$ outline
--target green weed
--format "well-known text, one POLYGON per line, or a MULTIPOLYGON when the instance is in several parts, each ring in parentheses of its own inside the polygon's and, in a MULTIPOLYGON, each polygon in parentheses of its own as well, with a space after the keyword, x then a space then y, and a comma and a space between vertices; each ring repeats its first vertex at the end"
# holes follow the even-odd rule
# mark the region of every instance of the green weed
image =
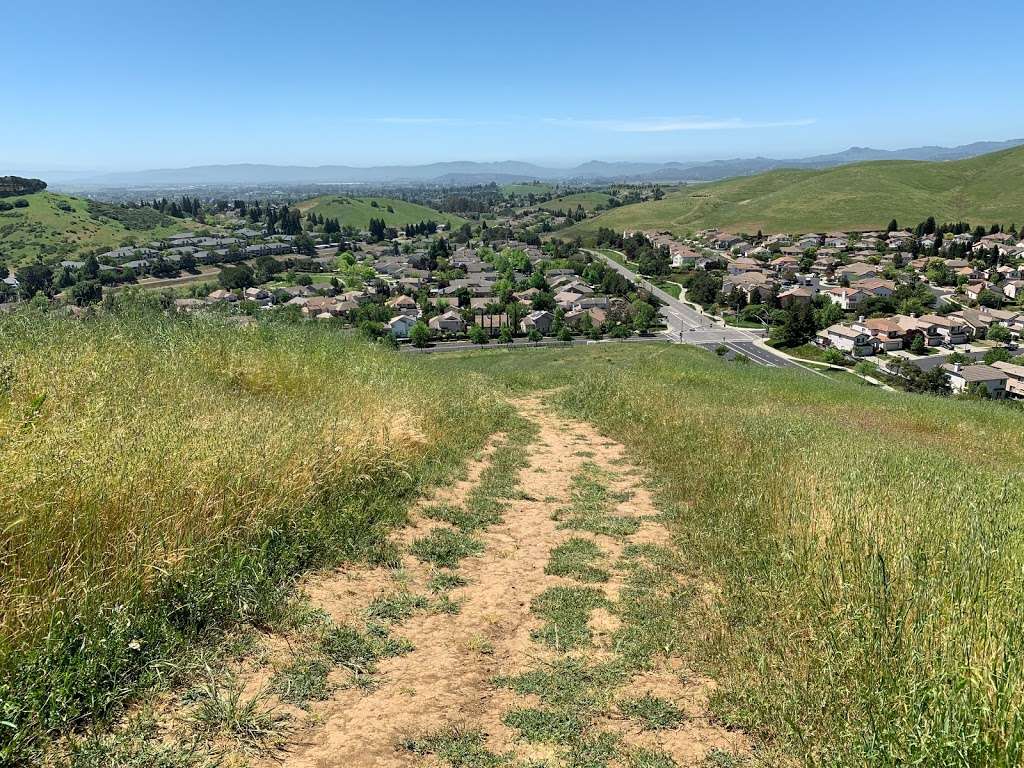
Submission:
POLYGON ((461 531, 438 527, 434 529, 426 536, 413 541, 409 549, 411 553, 421 561, 431 563, 439 567, 455 568, 462 559, 478 554, 483 551, 483 544, 477 539, 461 531))
POLYGON ((551 587, 536 597, 531 604, 531 611, 546 621, 545 626, 533 633, 534 639, 561 650, 571 649, 589 644, 591 635, 588 625, 591 612, 598 607, 607 608, 612 607, 602 592, 593 588, 551 587))
POLYGON ((620 701, 617 706, 624 716, 639 722, 644 730, 656 730, 673 728, 685 720, 685 714, 670 701, 648 694, 639 697, 620 701))
POLYGON ((554 548, 551 553, 549 562, 545 567, 545 574, 569 577, 581 582, 590 583, 606 582, 611 577, 608 571, 593 564, 595 560, 603 559, 603 552, 597 544, 590 540, 578 538, 573 538, 554 548))

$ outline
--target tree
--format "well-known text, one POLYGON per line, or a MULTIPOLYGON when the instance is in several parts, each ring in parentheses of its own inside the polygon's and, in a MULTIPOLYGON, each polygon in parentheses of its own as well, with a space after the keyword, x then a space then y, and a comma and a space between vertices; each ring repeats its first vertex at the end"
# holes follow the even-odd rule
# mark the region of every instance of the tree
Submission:
POLYGON ((803 304, 791 307, 785 314, 782 324, 773 326, 771 330, 772 339, 781 347, 797 347, 809 342, 814 336, 817 329, 813 313, 809 305, 803 304))
POLYGON ((534 343, 540 342, 543 338, 542 334, 535 328, 532 328, 528 334, 528 340, 534 343))
POLYGON ((41 263, 33 263, 17 269, 15 275, 19 285, 19 291, 24 299, 32 299, 38 292, 48 296, 52 285, 53 273, 51 268, 41 263))
POLYGON ((993 325, 986 331, 986 338, 995 341, 1002 343, 1008 343, 1011 339, 1011 332, 1005 326, 993 325))
POLYGON ((316 248, 314 243, 307 233, 301 232, 294 237, 293 246, 298 253, 311 257, 316 256, 316 248))
POLYGON ((1002 304, 1002 298, 995 292, 989 289, 985 289, 980 292, 978 300, 979 305, 990 308, 999 308, 1002 304))
POLYGON ((503 325, 500 329, 498 340, 499 343, 506 344, 510 344, 513 342, 513 338, 510 327, 507 325, 503 325))
POLYGON ((563 326, 559 332, 557 336, 558 340, 562 342, 572 342, 572 334, 570 330, 567 326, 563 326))
POLYGON ((657 248, 646 249, 639 257, 638 264, 639 271, 644 274, 649 275, 656 276, 668 274, 671 268, 671 259, 669 251, 666 246, 661 246, 657 248))
POLYGON ((642 334, 646 333, 654 320, 655 314, 654 308, 648 303, 638 298, 632 305, 631 309, 632 323, 635 330, 642 334))
POLYGON ((84 278, 90 280, 94 280, 98 277, 100 265, 95 255, 89 255, 86 259, 81 269, 81 273, 84 278))
POLYGON ((842 365, 845 361, 845 356, 842 351, 834 347, 825 350, 823 358, 826 363, 837 365, 842 365))
POLYGON ((261 283, 269 281, 276 274, 284 270, 284 265, 276 259, 271 256, 261 256, 254 261, 256 279, 261 283))
POLYGON ((927 350, 927 346, 923 334, 917 333, 914 337, 909 348, 911 352, 917 355, 925 354, 927 350))
POLYGON ((76 306, 84 306, 99 303, 102 299, 102 288, 99 282, 95 280, 84 280, 73 285, 69 290, 69 297, 76 306))
POLYGON ((411 342, 415 347, 422 348, 429 345, 431 337, 431 333, 427 324, 420 320, 415 323, 410 330, 409 334, 411 342))
POLYGON ((470 341, 475 344, 484 345, 489 341, 487 333, 480 325, 474 325, 470 327, 468 334, 470 341))
POLYGON ((1006 348, 1000 347, 990 349, 986 352, 983 358, 983 362, 990 365, 995 362, 1008 362, 1012 357, 1010 352, 1006 348))
POLYGON ((686 281, 687 298, 699 304, 707 306, 714 303, 722 287, 722 279, 704 271, 693 271, 686 281))
POLYGON ((233 266, 224 266, 218 276, 218 282, 224 290, 231 290, 256 286, 255 273, 246 263, 233 266))

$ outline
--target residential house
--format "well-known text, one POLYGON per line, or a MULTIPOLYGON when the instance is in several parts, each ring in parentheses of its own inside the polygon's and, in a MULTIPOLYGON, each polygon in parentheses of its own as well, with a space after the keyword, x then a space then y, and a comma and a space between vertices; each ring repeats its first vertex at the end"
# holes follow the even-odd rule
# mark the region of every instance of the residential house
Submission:
POLYGON ((234 302, 238 301, 238 297, 233 292, 223 289, 217 289, 210 293, 207 298, 212 302, 234 302))
POLYGON ((992 363, 992 367, 1004 373, 1007 377, 1007 381, 1005 387, 1006 395, 1018 398, 1024 398, 1024 366, 1008 362, 1000 361, 992 363))
POLYGON ((935 327, 936 331, 944 343, 952 345, 966 343, 971 337, 970 330, 961 320, 953 316, 943 316, 928 314, 921 317, 918 321, 935 327))
POLYGON ((509 318, 507 314, 502 313, 500 314, 481 314, 475 317, 474 322, 486 331, 492 336, 498 336, 502 327, 509 326, 509 318))
POLYGON ((851 323, 851 327, 855 330, 869 335, 876 352, 888 352, 903 349, 907 332, 895 317, 865 319, 862 315, 856 322, 851 323))
POLYGON ((752 271, 759 271, 764 264, 754 259, 744 257, 740 257, 728 263, 727 268, 728 275, 737 275, 752 271))
POLYGON ((417 322, 417 318, 409 315, 397 315, 389 320, 387 325, 391 333, 397 338, 408 338, 412 327, 417 322))
POLYGON ((824 295, 834 303, 839 305, 844 311, 848 311, 854 308, 871 295, 867 292, 856 288, 851 287, 833 286, 824 291, 824 295))
POLYGON ((840 279, 844 278, 851 282, 864 279, 878 277, 880 273, 880 267, 864 262, 854 262, 844 266, 837 266, 835 269, 835 275, 840 279))
POLYGON ((953 394, 961 394, 976 386, 984 387, 990 397, 997 399, 1001 399, 1005 397, 1008 379, 1008 373, 994 366, 981 364, 964 366, 958 363, 941 365, 949 381, 950 387, 953 394))
POLYGON ((583 298, 583 295, 579 293, 571 291, 561 291, 554 296, 554 300, 557 305, 565 309, 569 309, 576 305, 579 300, 583 298))
POLYGON ((895 282, 878 278, 868 278, 855 281, 851 283, 851 288, 855 289, 874 296, 887 297, 892 296, 896 288, 895 282))
POLYGON ((717 233, 711 237, 711 246, 719 250, 728 250, 737 244, 741 242, 741 238, 732 234, 724 233, 717 233))
POLYGON ((816 293, 813 288, 805 286, 795 286, 779 293, 777 297, 781 307, 786 308, 798 304, 811 304, 816 293))
POLYGON ((851 354, 855 356, 871 356, 875 351, 869 334, 856 330, 850 326, 839 324, 835 324, 823 330, 817 332, 818 342, 825 346, 829 346, 851 354))
POLYGON ((792 276, 798 272, 800 265, 800 259, 793 256, 784 255, 772 260, 768 265, 779 275, 792 276))
POLYGON ((986 281, 973 281, 963 285, 964 293, 967 298, 972 301, 977 301, 980 297, 983 291, 987 289, 989 285, 986 281))
POLYGON ((526 317, 521 320, 520 325, 521 330, 525 333, 535 330, 544 335, 549 334, 554 320, 554 315, 548 311, 542 310, 529 313, 526 317))
POLYGON ((460 313, 454 310, 449 310, 430 319, 428 324, 431 329, 443 333, 464 333, 466 325, 460 313))
POLYGON ((589 309, 577 309, 566 313, 564 317, 564 321, 566 325, 572 328, 579 328, 584 322, 584 317, 589 317, 592 325, 597 328, 603 325, 607 318, 607 311, 597 308, 589 309))
POLYGON ((403 294, 400 294, 386 301, 386 306, 391 309, 397 310, 403 313, 409 313, 416 312, 418 306, 415 300, 411 297, 403 294))
POLYGON ((746 294, 749 303, 760 303, 769 298, 775 287, 774 281, 768 276, 761 272, 743 272, 745 273, 724 277, 722 292, 728 296, 734 289, 746 294))

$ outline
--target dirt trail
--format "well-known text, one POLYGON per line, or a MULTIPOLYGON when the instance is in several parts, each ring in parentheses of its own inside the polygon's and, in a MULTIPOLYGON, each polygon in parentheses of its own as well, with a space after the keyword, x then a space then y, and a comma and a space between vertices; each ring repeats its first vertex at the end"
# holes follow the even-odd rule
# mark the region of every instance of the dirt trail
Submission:
MULTIPOLYGON (((537 640, 545 622, 530 609, 535 599, 551 587, 581 587, 572 577, 545 574, 553 549, 572 539, 587 539, 600 547, 604 564, 619 562, 628 543, 663 545, 669 540, 649 493, 640 484, 638 471, 627 463, 623 447, 601 436, 591 426, 557 417, 536 398, 517 402, 520 414, 538 429, 531 443, 524 448, 526 464, 518 474, 519 497, 508 501, 500 522, 475 533, 484 551, 461 560, 456 573, 466 581, 446 593, 460 608, 457 613, 422 609, 393 624, 394 633, 411 642, 415 650, 380 661, 372 685, 351 685, 343 670, 331 673, 338 686, 325 701, 311 701, 304 710, 286 705, 294 724, 284 749, 250 760, 253 765, 298 768, 449 765, 440 755, 403 748, 402 744, 457 724, 484 733, 486 749, 508 757, 510 766, 527 758, 560 761, 557 745, 528 742, 502 719, 512 708, 540 706, 538 697, 494 685, 495 678, 519 675, 562 658, 563 650, 537 640), (566 528, 556 520, 573 501, 575 484, 587 469, 603 476, 617 516, 641 521, 634 534, 613 536, 566 528)), ((622 682, 621 691, 636 696, 651 694, 672 702, 685 714, 685 720, 674 728, 646 730, 610 708, 593 722, 597 728, 616 733, 623 745, 661 750, 679 765, 699 764, 712 749, 739 754, 747 749, 745 737, 711 722, 706 713, 711 682, 679 668, 678 660, 657 658, 650 667, 622 682)), ((449 524, 424 517, 421 511, 434 504, 465 506, 500 445, 497 439, 471 468, 465 480, 442 490, 418 507, 411 526, 394 536, 405 552, 401 569, 348 568, 316 576, 303 586, 311 602, 338 623, 356 622, 375 598, 396 593, 431 596, 430 579, 440 571, 408 553, 409 544, 449 524)), ((569 656, 596 663, 615 657, 615 637, 623 622, 611 606, 618 600, 629 571, 610 567, 607 582, 586 585, 602 591, 611 604, 592 611, 588 625, 593 641, 569 656)), ((294 651, 290 643, 277 643, 270 664, 278 669, 294 651)), ((249 674, 247 690, 269 679, 266 669, 249 674)))

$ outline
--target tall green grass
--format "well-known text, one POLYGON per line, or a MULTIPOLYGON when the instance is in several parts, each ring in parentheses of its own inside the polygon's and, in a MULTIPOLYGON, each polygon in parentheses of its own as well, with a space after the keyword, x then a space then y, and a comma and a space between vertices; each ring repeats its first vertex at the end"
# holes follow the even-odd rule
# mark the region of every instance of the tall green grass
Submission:
POLYGON ((100 315, 83 323, 27 311, 0 320, 0 763, 28 760, 45 735, 82 720, 115 712, 139 687, 171 674, 175 655, 227 621, 272 621, 295 576, 305 569, 349 559, 389 560, 385 532, 403 519, 405 503, 424 486, 446 477, 504 421, 507 411, 486 386, 427 371, 401 357, 318 328, 269 324, 243 330, 211 320, 174 320, 143 313, 131 316, 100 315))
POLYGON ((656 479, 662 504, 673 510, 673 533, 704 592, 688 615, 691 626, 685 637, 696 668, 709 671, 722 685, 714 705, 721 716, 815 766, 1017 766, 1024 762, 1024 464, 1024 413, 1009 406, 889 393, 792 373, 737 366, 692 349, 666 347, 657 352, 622 345, 616 348, 492 353, 446 362, 446 371, 482 371, 516 391, 561 385, 554 401, 571 415, 591 421, 627 446, 656 479))

